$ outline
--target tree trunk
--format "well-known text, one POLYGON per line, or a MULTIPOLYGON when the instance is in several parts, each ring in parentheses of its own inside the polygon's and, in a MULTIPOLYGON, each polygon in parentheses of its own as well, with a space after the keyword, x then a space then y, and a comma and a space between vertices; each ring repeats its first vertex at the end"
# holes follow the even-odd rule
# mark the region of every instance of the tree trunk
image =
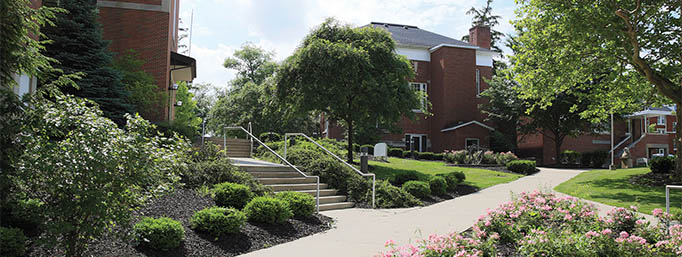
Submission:
POLYGON ((556 164, 559 165, 561 164, 560 155, 561 155, 560 151, 561 147, 561 143, 557 140, 555 142, 555 152, 556 164))
POLYGON ((673 177, 678 181, 682 180, 682 123, 682 110, 678 109, 682 106, 678 104, 675 109, 675 118, 677 118, 677 126, 675 126, 675 148, 677 148, 676 156, 677 154, 677 159, 675 162, 675 170, 673 173, 673 177))
POLYGON ((347 162, 350 164, 354 163, 353 162, 353 124, 352 120, 346 120, 346 122, 348 129, 348 135, 347 158, 347 162))

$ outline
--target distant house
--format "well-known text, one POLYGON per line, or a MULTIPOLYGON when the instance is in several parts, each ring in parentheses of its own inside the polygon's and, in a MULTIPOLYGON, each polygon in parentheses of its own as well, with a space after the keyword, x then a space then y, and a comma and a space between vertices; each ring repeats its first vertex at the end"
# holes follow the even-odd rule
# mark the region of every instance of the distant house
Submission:
MULTIPOLYGON (((581 152, 603 151, 614 152, 617 165, 625 147, 627 147, 634 162, 642 163, 654 156, 664 156, 670 154, 675 154, 677 150, 674 145, 675 131, 677 124, 674 105, 656 108, 650 107, 642 111, 630 114, 615 121, 614 126, 614 148, 611 150, 611 130, 598 131, 576 137, 565 138, 561 151, 570 150, 581 152)), ((534 156, 540 165, 547 165, 556 164, 554 142, 541 134, 519 137, 518 147, 522 156, 534 156)), ((609 158, 605 165, 611 163, 609 158)))
MULTIPOLYGON (((490 50, 491 38, 490 28, 482 26, 473 27, 469 31, 470 43, 465 42, 425 30, 415 26, 376 22, 364 26, 370 26, 386 29, 397 43, 396 52, 407 57, 415 70, 417 76, 408 83, 416 91, 422 91, 427 93, 428 100, 432 103, 431 116, 427 116, 417 111, 417 120, 410 120, 404 117, 398 124, 403 133, 399 134, 384 134, 381 141, 393 147, 401 147, 418 151, 426 151, 441 152, 445 150, 463 149, 469 145, 489 146, 490 133, 493 129, 485 119, 485 115, 480 111, 479 105, 488 101, 479 94, 489 87, 483 78, 491 79, 494 52, 490 50)), ((328 121, 321 118, 321 129, 325 137, 339 139, 343 137, 344 130, 335 125, 334 121, 328 121)))

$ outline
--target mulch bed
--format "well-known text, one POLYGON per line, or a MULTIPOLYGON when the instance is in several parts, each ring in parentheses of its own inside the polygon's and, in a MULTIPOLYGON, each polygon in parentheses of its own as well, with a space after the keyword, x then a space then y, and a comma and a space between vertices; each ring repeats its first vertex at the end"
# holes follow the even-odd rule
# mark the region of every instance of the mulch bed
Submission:
MULTIPOLYGON (((85 256, 200 256, 233 256, 269 247, 328 230, 333 227, 333 220, 327 216, 316 214, 312 217, 304 219, 290 219, 287 223, 279 225, 272 225, 247 222, 242 228, 239 234, 225 235, 217 239, 207 234, 197 233, 190 228, 189 220, 194 212, 216 204, 209 196, 202 196, 193 190, 179 189, 175 193, 156 199, 136 213, 135 221, 141 220, 141 216, 158 217, 167 217, 181 221, 185 229, 185 240, 179 248, 166 252, 160 251, 139 246, 133 246, 133 244, 111 236, 106 236, 99 240, 92 243, 85 256)), ((29 256, 54 256, 59 254, 42 249, 34 249, 29 256)))
POLYGON ((629 182, 635 185, 651 186, 658 187, 663 187, 666 185, 682 185, 682 182, 671 179, 670 173, 656 173, 651 172, 647 173, 630 177, 629 182))

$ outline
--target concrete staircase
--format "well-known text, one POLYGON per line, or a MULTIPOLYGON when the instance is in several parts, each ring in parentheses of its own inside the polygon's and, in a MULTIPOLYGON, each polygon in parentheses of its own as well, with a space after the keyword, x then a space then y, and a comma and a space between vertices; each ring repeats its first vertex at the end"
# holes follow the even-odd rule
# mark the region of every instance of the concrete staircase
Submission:
MULTIPOLYGON (((234 164, 238 167, 255 177, 259 182, 272 188, 274 192, 291 191, 301 192, 315 196, 317 186, 315 178, 305 177, 289 166, 262 161, 251 158, 251 149, 250 141, 245 139, 227 139, 226 143, 227 153, 228 157, 232 159, 234 164)), ((339 195, 336 189, 329 188, 328 184, 320 183, 320 211, 350 208, 354 206, 354 202, 347 202, 347 197, 344 195, 339 195)))

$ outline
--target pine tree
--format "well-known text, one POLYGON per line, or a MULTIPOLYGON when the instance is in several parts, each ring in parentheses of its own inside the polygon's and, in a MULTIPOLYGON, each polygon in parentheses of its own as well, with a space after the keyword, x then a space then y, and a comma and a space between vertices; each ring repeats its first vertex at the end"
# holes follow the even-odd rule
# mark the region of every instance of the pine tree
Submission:
POLYGON ((59 13, 56 18, 54 27, 47 27, 43 30, 44 34, 51 43, 46 46, 45 55, 55 59, 60 63, 52 65, 67 74, 81 71, 85 74, 81 80, 77 81, 79 88, 61 88, 66 93, 90 99, 98 103, 105 116, 121 126, 125 123, 124 113, 134 113, 134 107, 128 100, 128 93, 121 81, 121 75, 112 67, 112 54, 107 48, 109 43, 102 39, 101 29, 98 22, 95 1, 85 0, 61 0, 58 5, 69 13, 59 13))

